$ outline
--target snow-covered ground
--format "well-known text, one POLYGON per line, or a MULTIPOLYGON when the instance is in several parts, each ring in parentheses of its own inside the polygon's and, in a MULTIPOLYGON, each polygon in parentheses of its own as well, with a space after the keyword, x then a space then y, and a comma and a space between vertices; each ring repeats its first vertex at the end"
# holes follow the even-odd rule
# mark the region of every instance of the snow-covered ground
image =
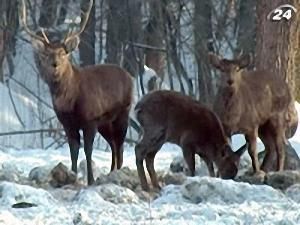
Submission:
MULTIPOLYGON (((134 192, 128 189, 111 184, 95 187, 86 187, 79 190, 50 189, 46 190, 5 181, 0 182, 0 225, 32 225, 103 224, 109 225, 114 224, 205 224, 215 225, 226 224, 230 225, 235 224, 262 224, 267 225, 300 224, 300 188, 288 195, 265 185, 253 185, 206 177, 189 178, 183 185, 168 185, 164 187, 158 198, 149 202, 140 200, 134 192), (19 209, 10 207, 17 202, 29 202, 38 205, 37 207, 19 209), (111 195, 109 200, 103 194, 103 188, 111 195)), ((64 147, 57 150, 3 148, 0 152, 0 168, 9 173, 28 177, 29 173, 34 167, 43 166, 52 168, 60 162, 70 167, 70 159, 68 147, 64 147)), ((156 157, 155 166, 157 170, 167 171, 173 158, 181 153, 179 147, 166 143, 156 157)), ((104 173, 108 173, 111 161, 111 151, 103 151, 107 147, 103 144, 103 149, 95 149, 93 155, 96 166, 104 173)), ((126 145, 124 156, 124 166, 136 170, 134 151, 134 146, 126 145)), ((290 141, 300 155, 300 128, 290 141)), ((235 150, 244 143, 244 139, 240 134, 233 137, 233 146, 235 150)), ((24 104, 27 100, 15 95, 16 100, 24 104)), ((84 160, 84 154, 82 148, 79 157, 79 161, 84 160)), ((296 107, 300 113, 300 106, 296 102, 296 107)), ((259 150, 263 148, 262 144, 258 143, 259 150)), ((35 105, 29 102, 32 108, 35 109, 35 105)), ((16 130, 21 125, 17 124, 16 130)))
MULTIPOLYGON (((79 224, 104 224, 108 225, 115 224, 192 224, 228 225, 237 224, 262 224, 267 225, 300 224, 300 190, 292 195, 288 195, 265 185, 253 185, 231 181, 227 181, 216 178, 202 177, 189 178, 183 185, 169 185, 164 187, 159 197, 150 202, 140 200, 135 193, 128 189, 110 184, 104 186, 111 194, 112 201, 106 198, 101 190, 101 186, 80 188, 80 190, 60 189, 45 190, 4 181, 0 183, 0 224, 6 225, 79 224), (18 209, 10 206, 21 201, 37 204, 37 207, 18 209)), ((62 148, 57 150, 27 149, 20 150, 8 149, 0 151, 0 164, 3 170, 9 170, 13 173, 17 173, 27 177, 31 169, 37 166, 47 166, 54 167, 59 161, 70 166, 69 152, 67 148, 62 148)), ((157 170, 167 171, 173 158, 182 153, 177 146, 166 143, 156 157, 155 166, 157 170)), ((95 149, 93 159, 98 167, 105 172, 109 171, 111 160, 111 153, 95 149)), ((133 146, 127 145, 124 157, 124 165, 135 170, 135 159, 133 146)), ((300 136, 298 130, 291 144, 299 150, 300 136)), ((237 147, 244 141, 242 136, 235 136, 233 140, 233 146, 237 147)), ((85 158, 82 148, 79 157, 79 161, 85 158)))
MULTIPOLYGON (((26 185, 22 185, 6 181, 0 182, 0 225, 56 225, 80 224, 85 225, 104 224, 108 225, 117 224, 202 224, 217 225, 224 224, 233 225, 251 224, 277 225, 300 224, 300 187, 285 194, 268 186, 262 185, 253 185, 206 177, 188 178, 184 185, 168 185, 164 187, 158 198, 149 202, 140 200, 134 192, 126 188, 110 184, 71 190, 72 189, 41 189, 26 185), (10 207, 17 202, 24 202, 35 203, 37 207, 19 209, 10 207), (103 194, 103 188, 105 193, 110 193, 110 198, 103 194)), ((0 152, 0 170, 5 171, 9 174, 18 174, 27 178, 29 173, 34 167, 43 166, 52 168, 60 162, 70 167, 69 149, 65 146, 57 150, 51 149, 2 148, 0 152)), ((182 153, 177 146, 166 143, 156 157, 155 166, 157 170, 167 171, 173 158, 182 153)), ((107 146, 103 145, 103 149, 94 149, 93 160, 101 172, 108 173, 111 161, 111 151, 104 151, 107 146)), ((134 147, 127 144, 124 156, 124 166, 136 170, 134 151, 134 147)), ((9 105, 9 109, 3 108, 2 113, 7 114, 10 128, 19 129, 21 125, 16 121, 15 127, 11 126, 16 116, 11 112, 13 106, 9 105)), ((29 108, 36 111, 36 106, 21 96, 13 94, 20 107, 29 108), (26 106, 27 101, 30 107, 26 106)), ((290 141, 300 156, 300 128, 290 141)), ((233 137, 233 146, 236 150, 245 140, 240 134, 233 137)), ((84 154, 82 148, 79 157, 79 161, 84 160, 84 154)), ((296 103, 297 110, 300 114, 300 105, 296 103)), ((262 144, 258 143, 259 150, 263 148, 262 144)), ((2 98, 3 102, 8 98, 5 91, 6 97, 2 98)))

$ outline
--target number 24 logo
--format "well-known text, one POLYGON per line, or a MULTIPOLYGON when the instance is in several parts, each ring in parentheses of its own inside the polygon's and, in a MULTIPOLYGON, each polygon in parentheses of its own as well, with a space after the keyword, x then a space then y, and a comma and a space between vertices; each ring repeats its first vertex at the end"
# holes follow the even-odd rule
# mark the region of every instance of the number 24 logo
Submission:
POLYGON ((283 18, 287 19, 285 20, 290 20, 292 16, 292 10, 295 14, 297 11, 297 9, 291 5, 287 4, 283 4, 285 5, 281 5, 275 9, 270 12, 267 17, 270 21, 270 19, 273 21, 279 21, 283 18), (287 8, 285 12, 283 9, 283 8, 287 8))

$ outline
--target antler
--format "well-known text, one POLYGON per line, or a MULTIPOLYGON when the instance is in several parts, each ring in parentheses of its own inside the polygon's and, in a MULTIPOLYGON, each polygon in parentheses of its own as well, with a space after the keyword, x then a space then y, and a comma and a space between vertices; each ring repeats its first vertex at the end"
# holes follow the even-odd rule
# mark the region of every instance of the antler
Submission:
POLYGON ((84 13, 83 18, 80 29, 78 29, 80 30, 74 33, 68 32, 68 33, 65 38, 64 41, 65 42, 66 42, 70 39, 71 39, 75 36, 79 36, 84 30, 87 24, 89 17, 93 4, 93 0, 90 0, 88 8, 86 13, 84 13))
POLYGON ((32 31, 29 28, 27 22, 27 18, 26 5, 25 0, 22 0, 22 8, 21 19, 23 23, 25 30, 27 33, 28 34, 33 38, 37 39, 43 42, 43 41, 47 41, 45 42, 49 43, 49 41, 44 31, 42 29, 42 33, 44 37, 44 38, 36 34, 32 31))

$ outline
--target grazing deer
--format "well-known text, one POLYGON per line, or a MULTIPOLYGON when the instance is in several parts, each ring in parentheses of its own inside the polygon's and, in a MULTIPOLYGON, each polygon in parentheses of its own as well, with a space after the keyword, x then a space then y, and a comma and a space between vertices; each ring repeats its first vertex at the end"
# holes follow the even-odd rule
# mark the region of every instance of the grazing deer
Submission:
POLYGON ((216 68, 221 71, 221 81, 214 107, 215 111, 222 121, 227 138, 236 133, 241 133, 245 135, 246 140, 249 144, 248 152, 252 160, 252 166, 255 174, 263 174, 261 170, 266 171, 271 159, 277 153, 276 170, 283 170, 285 157, 284 144, 286 140, 285 133, 287 129, 291 129, 292 134, 295 130, 295 124, 297 120, 296 109, 287 110, 293 98, 292 97, 288 86, 283 77, 277 76, 267 71, 251 71, 243 70, 251 63, 251 57, 248 55, 240 56, 236 59, 230 60, 221 58, 214 54, 209 54, 210 63, 216 68), (266 147, 266 154, 260 169, 257 153, 256 145, 258 135, 266 147), (291 115, 288 120, 287 114, 291 115))
POLYGON ((136 164, 143 191, 149 191, 149 187, 147 183, 143 166, 144 158, 148 172, 150 176, 153 187, 160 189, 154 167, 154 157, 164 143, 169 142, 179 145, 182 149, 184 158, 190 171, 191 176, 195 176, 195 154, 197 154, 206 162, 210 176, 215 176, 213 161, 218 168, 220 176, 225 179, 230 179, 235 177, 238 171, 238 167, 240 156, 246 150, 246 145, 242 146, 237 152, 233 152, 228 142, 222 127, 222 125, 215 113, 203 106, 198 102, 189 97, 173 91, 155 91, 149 93, 142 98, 135 107, 136 117, 143 130, 143 136, 141 140, 135 147, 136 160, 136 164))
POLYGON ((83 67, 78 67, 72 64, 69 59, 69 54, 76 49, 79 43, 79 35, 83 32, 88 20, 89 14, 93 4, 93 0, 90 0, 88 9, 84 16, 79 31, 67 34, 62 43, 58 42, 51 43, 43 31, 43 37, 36 34, 29 29, 27 25, 25 0, 22 0, 23 6, 22 19, 25 30, 32 38, 32 44, 35 50, 36 58, 36 64, 39 69, 42 77, 49 87, 55 112, 65 131, 70 149, 72 169, 76 174, 77 166, 78 154, 80 146, 80 135, 79 131, 83 130, 84 148, 87 163, 88 185, 93 184, 94 180, 91 163, 93 144, 95 135, 97 131, 101 134, 111 147, 112 155, 111 171, 115 169, 121 168, 123 160, 123 147, 128 125, 129 111, 132 100, 132 90, 133 88, 131 76, 121 68, 115 65, 94 65, 83 67))

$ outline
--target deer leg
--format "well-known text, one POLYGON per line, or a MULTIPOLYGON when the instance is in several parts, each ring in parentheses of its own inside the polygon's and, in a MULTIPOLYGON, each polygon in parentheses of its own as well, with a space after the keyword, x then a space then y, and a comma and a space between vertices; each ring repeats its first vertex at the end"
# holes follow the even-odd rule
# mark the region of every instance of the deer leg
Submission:
POLYGON ((208 170, 209 174, 211 177, 215 177, 216 176, 215 173, 214 169, 213 162, 206 157, 205 156, 201 156, 199 155, 204 161, 206 163, 208 170))
POLYGON ((275 160, 274 154, 275 146, 274 144, 275 142, 274 138, 272 137, 274 134, 270 132, 273 130, 263 127, 259 129, 259 136, 261 139, 265 147, 265 155, 261 166, 261 170, 266 171, 264 172, 272 171, 274 167, 273 165, 275 160))
MULTIPOLYGON (((265 172, 273 171, 275 159, 278 157, 275 157, 274 152, 275 146, 272 144, 266 143, 266 145, 264 141, 263 141, 265 148, 265 155, 263 161, 261 165, 261 170, 263 170, 265 172)), ((272 141, 273 143, 273 140, 272 141)))
POLYGON ((183 148, 183 155, 189 169, 189 174, 187 175, 191 176, 195 176, 195 149, 191 148, 193 147, 189 145, 183 145, 182 150, 183 148))
POLYGON ((154 168, 154 159, 157 152, 158 151, 154 151, 149 153, 146 155, 146 164, 147 170, 150 176, 150 177, 153 187, 159 190, 161 190, 161 188, 158 182, 158 181, 155 169, 154 168))
POLYGON ((95 130, 94 127, 88 127, 84 129, 83 128, 84 144, 84 150, 86 158, 87 166, 88 181, 88 185, 92 185, 94 182, 93 172, 92 167, 92 156, 93 144, 96 132, 96 128, 95 130))
POLYGON ((276 143, 277 160, 277 171, 282 171, 284 170, 285 156, 284 141, 284 137, 283 139, 284 132, 283 134, 279 133, 276 138, 275 144, 276 143))
POLYGON ((147 152, 146 146, 142 143, 141 142, 135 146, 135 149, 136 163, 138 175, 140 180, 142 189, 147 192, 150 191, 149 186, 147 182, 147 181, 143 165, 143 162, 146 156, 146 150, 147 152))
POLYGON ((72 164, 71 168, 74 173, 77 173, 77 164, 79 151, 80 145, 80 137, 79 130, 73 129, 75 130, 65 129, 68 141, 69 149, 70 147, 71 163, 72 164))
POLYGON ((255 131, 253 133, 246 135, 246 140, 249 144, 249 148, 248 149, 250 157, 251 157, 253 170, 254 173, 259 173, 260 171, 258 158, 256 145, 257 141, 256 142, 257 136, 257 129, 255 129, 255 131))
POLYGON ((109 123, 98 127, 98 131, 107 142, 109 145, 111 149, 112 153, 112 157, 111 170, 110 170, 111 172, 115 170, 117 165, 116 163, 117 159, 116 148, 115 142, 113 140, 113 130, 112 125, 113 124, 109 123))
POLYGON ((159 186, 157 181, 156 174, 154 168, 154 159, 156 152, 158 152, 160 148, 163 144, 165 141, 165 132, 161 129, 156 127, 152 127, 152 128, 144 130, 144 134, 142 140, 137 144, 135 148, 136 162, 138 173, 141 183, 142 189, 146 191, 149 191, 149 186, 147 182, 143 165, 143 160, 146 159, 146 164, 152 183, 154 187, 159 186))
POLYGON ((128 125, 128 112, 124 113, 121 113, 120 115, 113 123, 114 143, 115 141, 116 147, 116 155, 117 169, 119 169, 122 167, 123 161, 123 146, 125 139, 127 131, 128 125))

